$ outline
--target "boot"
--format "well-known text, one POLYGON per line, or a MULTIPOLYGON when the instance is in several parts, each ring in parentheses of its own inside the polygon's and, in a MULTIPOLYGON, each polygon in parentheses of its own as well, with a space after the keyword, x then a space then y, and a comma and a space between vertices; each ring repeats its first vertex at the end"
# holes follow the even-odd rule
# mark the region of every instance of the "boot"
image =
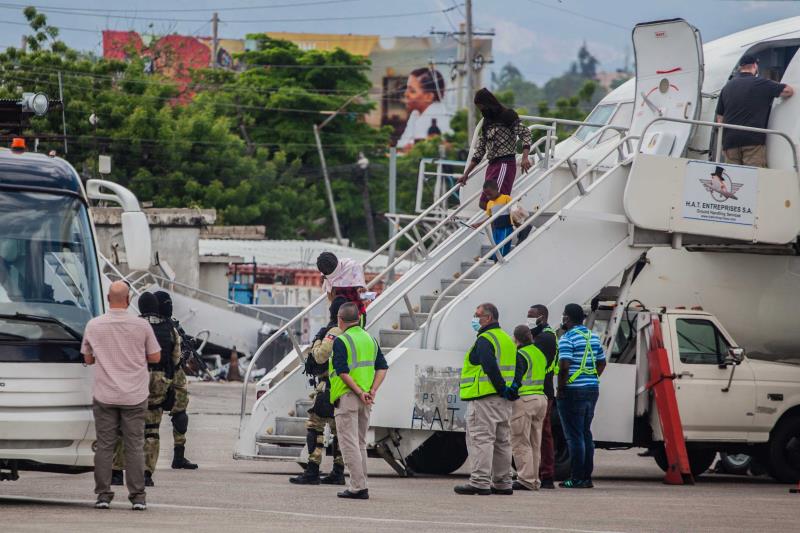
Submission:
POLYGON ((145 473, 145 486, 148 487, 153 487, 154 485, 151 472, 146 470, 145 473))
POLYGON ((313 462, 309 462, 304 472, 296 477, 290 478, 290 482, 294 484, 301 484, 318 485, 320 484, 319 469, 319 465, 313 462))
POLYGON ((190 462, 190 461, 184 457, 185 448, 183 445, 178 445, 174 447, 174 454, 172 463, 171 467, 174 469, 197 469, 198 465, 190 462))
POLYGON ((323 477, 320 481, 321 484, 341 485, 345 485, 344 469, 343 465, 334 463, 333 468, 329 475, 323 477))
POLYGON ((112 470, 112 474, 111 483, 112 486, 122 486, 124 482, 123 471, 121 470, 112 470))

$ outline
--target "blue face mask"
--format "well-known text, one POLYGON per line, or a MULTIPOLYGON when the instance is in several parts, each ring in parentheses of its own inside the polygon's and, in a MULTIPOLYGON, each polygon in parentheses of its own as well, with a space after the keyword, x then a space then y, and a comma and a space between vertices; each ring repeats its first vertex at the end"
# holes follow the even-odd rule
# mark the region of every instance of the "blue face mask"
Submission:
POLYGON ((480 319, 477 317, 473 317, 472 320, 471 324, 472 328, 475 332, 478 332, 481 328, 480 319))

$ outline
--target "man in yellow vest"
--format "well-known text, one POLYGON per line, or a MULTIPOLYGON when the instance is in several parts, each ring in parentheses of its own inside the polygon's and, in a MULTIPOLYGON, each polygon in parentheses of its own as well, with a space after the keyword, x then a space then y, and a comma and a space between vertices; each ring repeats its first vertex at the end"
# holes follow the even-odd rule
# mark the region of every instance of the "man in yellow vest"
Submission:
POLYGON ((339 329, 344 332, 333 341, 333 355, 329 361, 330 389, 330 400, 335 408, 334 413, 340 447, 344 462, 350 473, 349 487, 336 495, 341 498, 360 499, 368 499, 366 435, 368 430, 371 407, 388 368, 386 361, 375 339, 360 326, 359 309, 354 303, 348 302, 340 307, 337 315, 339 329))
POLYGON ((520 325, 514 329, 514 338, 525 367, 518 393, 521 398, 513 403, 511 422, 513 456, 517 471, 517 479, 513 484, 513 490, 538 490, 541 485, 539 475, 541 438, 543 424, 547 410, 547 402, 544 390, 544 385, 546 370, 546 358, 542 351, 534 345, 532 335, 527 325, 520 325))
POLYGON ((558 373, 558 337, 555 330, 548 324, 549 312, 547 307, 542 304, 534 304, 527 312, 527 325, 530 329, 534 345, 541 350, 547 361, 547 371, 545 376, 544 393, 547 399, 547 409, 542 429, 539 477, 542 489, 555 489, 555 455, 552 422, 553 418, 558 416, 555 404, 555 391, 552 377, 558 373))
POLYGON ((465 356, 460 379, 460 398, 467 402, 466 429, 466 438, 471 468, 470 480, 468 484, 456 486, 454 490, 458 494, 466 495, 513 494, 511 474, 512 455, 510 422, 513 401, 519 398, 518 391, 523 372, 522 358, 518 357, 515 342, 498 326, 499 315, 496 305, 485 303, 477 307, 471 324, 477 335, 477 339, 465 356))

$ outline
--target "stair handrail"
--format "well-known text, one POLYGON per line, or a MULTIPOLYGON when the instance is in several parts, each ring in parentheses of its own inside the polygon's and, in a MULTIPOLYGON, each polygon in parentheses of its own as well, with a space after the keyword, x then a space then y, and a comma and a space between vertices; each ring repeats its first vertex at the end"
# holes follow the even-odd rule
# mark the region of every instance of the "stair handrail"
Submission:
MULTIPOLYGON (((420 343, 420 348, 426 348, 428 344, 428 336, 433 318, 442 300, 461 279, 469 279, 469 275, 495 255, 505 244, 509 242, 525 228, 532 224, 536 217, 530 215, 522 224, 516 228, 504 239, 498 243, 455 280, 441 291, 434 302, 422 327, 422 337, 420 343)), ((539 209, 542 213, 554 204, 591 172, 628 140, 629 135, 624 135, 601 157, 579 174, 539 209)), ((562 159, 566 160, 571 157, 597 136, 604 134, 608 130, 616 130, 620 133, 628 129, 611 125, 607 125, 600 128, 569 154, 562 159)), ((546 171, 517 195, 522 197, 545 180, 561 163, 546 171)), ((482 231, 495 219, 510 209, 514 202, 505 205, 477 228, 476 232, 482 231)), ((525 240, 532 241, 543 232, 538 231, 525 240)), ((434 349, 437 349, 438 337, 438 326, 434 339, 434 349)), ((624 164, 626 160, 621 160, 615 167, 624 164)), ((584 196, 585 192, 578 188, 579 194, 584 196)))
MULTIPOLYGON (((561 165, 594 140, 609 130, 617 131, 622 138, 627 128, 611 125, 600 126, 597 132, 592 134, 564 157, 542 172, 533 183, 525 187, 522 192, 516 193, 519 197, 523 196, 557 170, 561 165)), ((402 293, 395 295, 393 300, 380 311, 371 321, 376 321, 384 315, 388 310, 393 307, 423 280, 422 276, 411 282, 402 293)), ((495 220, 511 208, 517 202, 511 202, 498 209, 493 215, 483 222, 476 228, 476 232, 484 231, 495 220)), ((432 268, 437 267, 468 243, 471 239, 463 239, 435 262, 432 268)), ((425 324, 427 325, 433 316, 434 308, 428 314, 425 324)), ((524 179, 538 170, 534 168, 520 178, 524 179)), ((464 272, 458 279, 466 279, 468 275, 464 272)), ((597 161, 596 165, 603 161, 607 156, 597 161)), ((440 293, 436 301, 440 302, 442 293, 440 293)), ((424 340, 427 334, 427 330, 423 335, 424 340)), ((478 213, 474 216, 483 216, 478 213)), ((472 267, 468 272, 473 272, 472 267)), ((613 148, 616 150, 616 143, 613 148)))
MULTIPOLYGON (((240 412, 239 434, 241 434, 242 423, 246 412, 249 379, 256 362, 269 345, 282 336, 293 325, 304 317, 325 299, 328 295, 322 294, 305 308, 277 330, 262 343, 250 359, 244 376, 240 412)), ((461 200, 461 205, 450 213, 424 236, 396 259, 393 263, 376 276, 367 284, 367 288, 371 288, 411 253, 418 249, 420 244, 452 219, 480 195, 480 190, 465 200, 461 200)), ((445 193, 422 212, 410 223, 399 231, 363 262, 361 266, 365 266, 414 228, 432 211, 462 187, 459 183, 445 193)), ((599 126, 600 130, 594 133, 568 156, 546 171, 551 172, 579 150, 583 148, 598 135, 609 129, 620 131, 628 129, 617 126, 599 125, 585 122, 562 119, 554 119, 550 117, 526 117, 526 120, 540 120, 554 124, 599 126)), ((471 176, 477 173, 488 165, 488 161, 484 160, 472 171, 471 176)), ((476 127, 471 144, 470 153, 472 153, 476 142, 479 129, 476 127)), ((480 227, 483 228, 495 218, 490 218, 480 227)), ((396 298, 387 308, 393 307, 398 302, 396 298)), ((555 131, 547 130, 547 136, 555 135, 555 131)), ((528 128, 543 129, 534 124, 528 128)), ((416 287, 418 280, 411 287, 416 287)))
POLYGON ((716 140, 715 162, 719 162, 722 151, 722 134, 724 129, 728 129, 758 133, 763 133, 769 135, 776 135, 784 138, 788 143, 791 148, 793 156, 793 165, 796 172, 800 171, 800 167, 798 164, 797 146, 790 136, 784 132, 770 129, 721 123, 694 119, 686 119, 674 117, 657 117, 652 120, 644 127, 640 136, 637 148, 637 153, 641 152, 643 142, 645 138, 645 134, 650 127, 657 122, 670 122, 688 124, 695 126, 703 126, 718 130, 716 140))

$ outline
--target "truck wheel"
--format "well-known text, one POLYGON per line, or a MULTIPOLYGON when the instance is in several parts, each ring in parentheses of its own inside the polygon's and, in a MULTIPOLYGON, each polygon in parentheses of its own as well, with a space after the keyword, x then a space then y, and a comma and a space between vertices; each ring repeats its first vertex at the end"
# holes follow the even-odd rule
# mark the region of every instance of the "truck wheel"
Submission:
POLYGON ((464 432, 436 432, 406 458, 406 463, 411 470, 416 473, 439 475, 447 475, 459 469, 465 462, 468 456, 464 432))
POLYGON ((721 468, 723 473, 739 475, 747 475, 753 460, 751 456, 746 454, 729 454, 721 451, 719 465, 721 468))
MULTIPOLYGON (((717 452, 713 449, 699 448, 687 448, 687 453, 689 461, 690 470, 693 477, 698 477, 707 471, 712 464, 717 452)), ((666 472, 668 468, 668 459, 663 444, 660 444, 650 449, 651 453, 657 464, 662 470, 666 472)))
POLYGON ((780 482, 793 483, 800 481, 800 416, 794 416, 782 421, 772 433, 769 443, 769 462, 768 469, 771 476, 780 482))

